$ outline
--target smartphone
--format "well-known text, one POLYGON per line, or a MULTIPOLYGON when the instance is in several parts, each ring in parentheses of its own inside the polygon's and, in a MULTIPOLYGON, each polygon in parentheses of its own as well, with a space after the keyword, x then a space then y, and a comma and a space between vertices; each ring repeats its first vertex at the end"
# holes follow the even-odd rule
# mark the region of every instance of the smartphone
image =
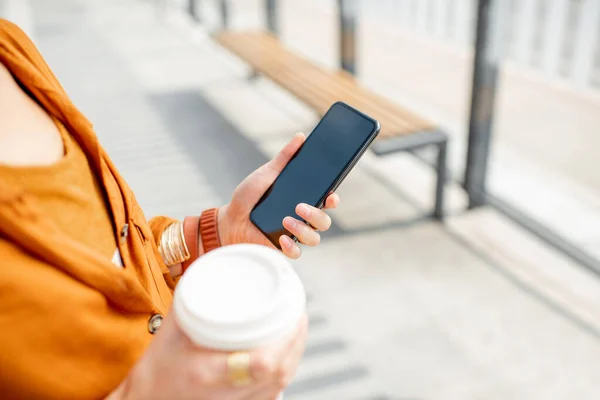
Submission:
POLYGON ((283 235, 287 235, 296 240, 283 226, 283 220, 287 215, 301 219, 295 212, 296 205, 303 203, 322 208, 328 195, 337 189, 340 184, 377 136, 380 130, 379 122, 363 113, 342 102, 336 102, 330 108, 308 137, 305 142, 251 211, 250 220, 276 247, 280 249, 279 238, 283 235))

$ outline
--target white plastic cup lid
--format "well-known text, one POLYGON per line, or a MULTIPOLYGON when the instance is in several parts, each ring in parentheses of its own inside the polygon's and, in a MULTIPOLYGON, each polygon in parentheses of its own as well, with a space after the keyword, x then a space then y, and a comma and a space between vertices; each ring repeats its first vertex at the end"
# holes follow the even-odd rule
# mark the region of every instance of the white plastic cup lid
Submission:
POLYGON ((248 244, 242 244, 219 248, 201 257, 190 266, 178 284, 174 297, 174 310, 180 326, 192 341, 201 346, 217 349, 231 351, 256 348, 269 343, 293 331, 305 311, 306 305, 306 294, 303 284, 289 261, 282 253, 264 246, 248 244))

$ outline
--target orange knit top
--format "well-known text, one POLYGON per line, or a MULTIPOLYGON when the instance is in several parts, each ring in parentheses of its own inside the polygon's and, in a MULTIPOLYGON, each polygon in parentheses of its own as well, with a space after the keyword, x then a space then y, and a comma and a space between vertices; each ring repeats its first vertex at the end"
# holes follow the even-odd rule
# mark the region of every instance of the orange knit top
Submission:
POLYGON ((19 185, 38 199, 41 211, 52 219, 59 229, 72 238, 98 251, 102 257, 115 260, 114 263, 118 263, 117 242, 112 225, 111 218, 104 196, 103 191, 90 166, 85 154, 77 142, 73 140, 62 123, 53 117, 64 144, 64 156, 59 162, 49 166, 35 166, 17 167, 0 164, 0 177, 5 181, 14 185, 19 185))

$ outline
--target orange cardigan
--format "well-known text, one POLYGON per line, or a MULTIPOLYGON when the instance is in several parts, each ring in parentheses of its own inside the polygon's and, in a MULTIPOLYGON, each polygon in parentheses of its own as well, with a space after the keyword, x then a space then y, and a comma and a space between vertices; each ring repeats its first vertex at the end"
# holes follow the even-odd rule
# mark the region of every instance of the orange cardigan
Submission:
POLYGON ((0 181, 0 398, 51 399, 83 399, 102 398, 116 387, 145 350, 152 338, 148 324, 153 315, 166 313, 171 305, 174 283, 158 252, 156 240, 165 227, 173 221, 165 217, 155 218, 147 222, 131 191, 97 141, 90 123, 74 106, 33 44, 18 27, 0 18, 0 60, 49 113, 61 121, 81 146, 106 193, 120 240, 118 244, 125 267, 119 270, 111 262, 61 232, 39 208, 34 197, 23 188, 0 181))

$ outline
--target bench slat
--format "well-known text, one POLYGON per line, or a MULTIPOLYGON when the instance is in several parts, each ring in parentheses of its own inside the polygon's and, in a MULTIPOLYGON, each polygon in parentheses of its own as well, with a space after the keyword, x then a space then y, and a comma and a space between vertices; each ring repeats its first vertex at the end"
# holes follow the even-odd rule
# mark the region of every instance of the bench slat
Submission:
POLYGON ((341 100, 381 121, 386 124, 381 134, 385 136, 386 131, 391 132, 398 132, 413 131, 419 129, 401 116, 385 110, 380 103, 374 102, 352 88, 346 87, 337 81, 332 81, 329 76, 325 76, 318 74, 308 74, 303 71, 285 71, 283 81, 292 80, 294 74, 299 79, 306 78, 301 84, 299 91, 307 91, 311 93, 315 96, 322 94, 325 99, 325 111, 335 100, 341 100))
MULTIPOLYGON (((385 128, 381 134, 385 136, 386 130, 392 133, 397 132, 408 132, 422 129, 424 123, 420 120, 417 124, 398 112, 398 108, 386 99, 372 95, 368 91, 357 86, 353 80, 340 74, 333 79, 331 73, 302 60, 294 60, 294 68, 280 68, 269 70, 269 77, 314 107, 321 113, 326 111, 333 101, 341 100, 383 121, 385 128)), ((261 44, 261 52, 266 49, 261 44)), ((271 55, 272 58, 278 55, 271 55)))

